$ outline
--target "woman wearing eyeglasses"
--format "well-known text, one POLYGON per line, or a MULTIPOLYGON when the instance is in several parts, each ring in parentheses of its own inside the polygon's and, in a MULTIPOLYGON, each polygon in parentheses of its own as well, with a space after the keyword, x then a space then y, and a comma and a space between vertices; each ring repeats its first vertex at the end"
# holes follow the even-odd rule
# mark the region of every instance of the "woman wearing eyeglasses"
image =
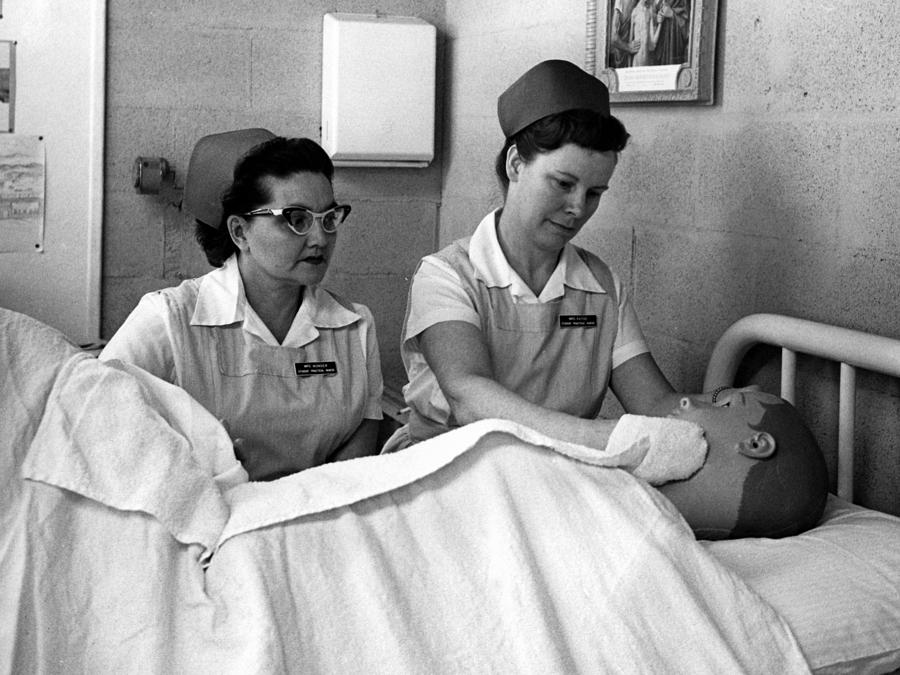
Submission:
POLYGON ((196 236, 214 270, 203 276, 144 296, 101 354, 101 358, 128 361, 185 389, 223 422, 235 440, 236 453, 253 480, 269 480, 327 462, 374 454, 381 409, 382 377, 373 317, 367 307, 340 299, 319 286, 331 258, 339 229, 351 207, 336 203, 332 187, 333 165, 325 150, 309 139, 275 137, 265 130, 251 129, 203 137, 194 150, 186 179, 183 207, 196 217, 196 236))

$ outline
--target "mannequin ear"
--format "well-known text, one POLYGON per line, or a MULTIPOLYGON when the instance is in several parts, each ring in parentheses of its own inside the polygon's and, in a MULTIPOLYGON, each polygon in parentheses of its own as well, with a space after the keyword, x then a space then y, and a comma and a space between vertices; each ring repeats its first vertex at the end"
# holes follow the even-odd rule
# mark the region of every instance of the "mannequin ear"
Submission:
POLYGON ((230 215, 225 222, 232 240, 237 247, 241 250, 245 250, 248 246, 246 235, 247 221, 241 217, 236 215, 230 215))
POLYGON ((522 159, 518 152, 517 146, 514 144, 510 146, 507 152, 506 161, 506 172, 510 182, 515 182, 518 178, 519 172, 523 163, 522 159))
POLYGON ((753 459, 766 459, 772 456, 776 450, 776 443, 772 435, 767 432, 757 432, 750 437, 741 441, 737 445, 737 449, 738 453, 753 459))

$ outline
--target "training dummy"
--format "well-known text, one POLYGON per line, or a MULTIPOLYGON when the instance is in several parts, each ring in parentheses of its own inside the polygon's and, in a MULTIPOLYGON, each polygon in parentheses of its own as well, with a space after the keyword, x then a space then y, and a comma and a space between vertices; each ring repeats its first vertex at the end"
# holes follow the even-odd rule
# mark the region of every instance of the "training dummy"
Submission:
POLYGON ((827 496, 828 477, 824 457, 814 437, 793 406, 782 399, 754 388, 730 389, 711 404, 691 397, 683 397, 673 416, 699 424, 705 430, 709 447, 706 461, 698 472, 688 479, 662 485, 658 488, 679 509, 699 539, 725 539, 747 537, 782 537, 798 534, 815 526, 822 514, 827 496))

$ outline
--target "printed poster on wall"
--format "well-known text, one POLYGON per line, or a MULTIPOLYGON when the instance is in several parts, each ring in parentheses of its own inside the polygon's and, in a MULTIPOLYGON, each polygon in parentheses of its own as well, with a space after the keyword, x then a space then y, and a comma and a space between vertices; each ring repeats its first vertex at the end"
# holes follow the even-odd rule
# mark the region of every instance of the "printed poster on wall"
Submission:
POLYGON ((15 55, 16 41, 0 40, 0 132, 7 132, 11 133, 14 131, 16 82, 15 55))
POLYGON ((42 137, 0 134, 0 252, 27 251, 43 251, 44 227, 45 171, 45 149, 42 137))

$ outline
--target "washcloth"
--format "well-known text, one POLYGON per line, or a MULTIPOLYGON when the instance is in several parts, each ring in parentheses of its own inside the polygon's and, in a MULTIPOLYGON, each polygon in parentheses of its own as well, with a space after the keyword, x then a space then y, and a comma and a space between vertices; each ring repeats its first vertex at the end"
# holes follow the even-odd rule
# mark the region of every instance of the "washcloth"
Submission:
POLYGON ((607 455, 618 456, 631 452, 644 451, 640 463, 634 466, 633 474, 655 485, 659 485, 670 481, 688 479, 704 465, 708 450, 708 444, 702 428, 693 422, 671 418, 626 414, 620 417, 606 446, 607 455))

